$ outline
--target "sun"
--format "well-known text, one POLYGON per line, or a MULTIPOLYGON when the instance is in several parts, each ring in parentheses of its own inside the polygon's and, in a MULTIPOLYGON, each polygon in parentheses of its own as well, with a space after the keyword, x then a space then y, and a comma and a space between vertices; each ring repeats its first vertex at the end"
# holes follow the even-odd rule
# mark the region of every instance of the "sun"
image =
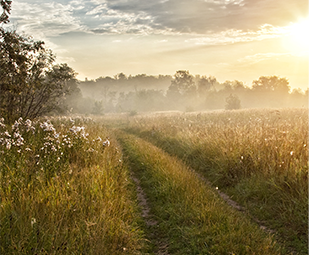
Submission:
POLYGON ((286 27, 286 42, 289 49, 293 52, 301 54, 305 54, 308 55, 309 49, 309 18, 304 19, 300 20, 296 23, 293 23, 290 25, 286 27))
POLYGON ((292 38, 295 42, 297 44, 303 47, 309 47, 309 20, 308 18, 306 19, 301 21, 290 26, 290 33, 292 37, 292 38))

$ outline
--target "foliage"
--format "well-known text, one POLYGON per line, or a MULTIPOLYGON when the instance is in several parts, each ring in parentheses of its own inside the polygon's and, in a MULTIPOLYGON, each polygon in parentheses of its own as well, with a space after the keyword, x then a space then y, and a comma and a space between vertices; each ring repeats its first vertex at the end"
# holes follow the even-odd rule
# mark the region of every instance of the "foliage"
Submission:
MULTIPOLYGON (((43 41, 35 41, 29 37, 25 37, 18 34, 14 31, 7 31, 2 28, 0 30, 0 115, 10 122, 20 117, 25 118, 34 118, 53 111, 62 112, 66 109, 66 96, 70 93, 78 93, 77 82, 75 78, 76 72, 66 64, 54 65, 54 57, 50 49, 46 48, 43 41)), ((3 15, 4 24, 8 22, 8 12, 10 6, 8 0, 0 3, 6 11, 3 15)))
POLYGON ((199 95, 202 96, 208 92, 210 90, 214 88, 215 84, 219 83, 218 82, 216 78, 212 76, 206 77, 208 76, 202 76, 199 80, 198 78, 197 86, 199 95))
POLYGON ((226 98, 226 104, 225 109, 227 110, 231 110, 240 109, 241 107, 241 103, 238 97, 236 96, 238 95, 230 94, 231 95, 226 98))
POLYGON ((94 105, 92 112, 94 115, 99 115, 103 114, 104 109, 103 104, 103 102, 101 101, 96 101, 95 100, 94 105))
POLYGON ((0 86, 1 94, 0 114, 10 122, 19 116, 23 118, 34 118, 53 111, 63 111, 65 108, 65 96, 71 91, 78 90, 75 78, 75 73, 70 67, 65 64, 59 65, 53 65, 54 58, 50 50, 46 49, 43 42, 36 42, 30 39, 20 36, 15 32, 2 31, 0 36, 4 39, 0 43, 0 86))
POLYGON ((196 89, 194 81, 193 76, 189 74, 189 71, 180 70, 176 72, 169 88, 168 87, 167 95, 169 95, 169 93, 184 95, 190 95, 194 93, 196 89))
POLYGON ((280 78, 276 76, 268 76, 270 77, 265 76, 261 76, 258 80, 253 81, 253 86, 252 86, 254 90, 271 91, 276 91, 286 93, 288 93, 290 89, 288 80, 285 78, 280 78))
POLYGON ((240 100, 242 108, 265 108, 270 107, 274 108, 293 107, 307 107, 308 103, 308 96, 303 91, 298 90, 290 92, 290 86, 287 79, 276 76, 261 76, 258 80, 254 81, 252 87, 246 86, 243 82, 236 80, 232 81, 218 82, 216 78, 212 76, 193 76, 187 71, 178 70, 173 77, 167 76, 148 76, 144 74, 133 76, 127 76, 123 74, 118 74, 114 78, 108 77, 101 77, 95 80, 89 80, 81 82, 79 86, 85 98, 76 103, 84 114, 88 106, 83 101, 91 99, 98 101, 102 100, 104 105, 105 112, 126 112, 133 109, 142 112, 174 110, 187 111, 198 111, 220 109, 225 109, 226 105, 226 99, 232 94, 240 100))
MULTIPOLYGON (((5 24, 9 22, 9 15, 11 8, 11 2, 13 1, 9 0, 1 0, 0 3, 1 6, 3 10, 3 12, 0 17, 0 24, 3 23, 5 24)), ((1 27, 0 30, 2 29, 1 27)))

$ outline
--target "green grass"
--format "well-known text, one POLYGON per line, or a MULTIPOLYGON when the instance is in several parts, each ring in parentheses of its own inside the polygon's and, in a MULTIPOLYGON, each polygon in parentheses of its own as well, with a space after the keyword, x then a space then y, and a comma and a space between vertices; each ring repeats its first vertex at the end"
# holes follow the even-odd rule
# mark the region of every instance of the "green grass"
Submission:
MULTIPOLYGON (((47 131, 39 127, 39 123, 31 125, 35 128, 34 133, 27 131, 22 120, 19 126, 19 132, 24 138, 24 144, 17 146, 12 138, 12 147, 8 150, 5 144, 1 149, 0 174, 0 254, 124 254, 139 254, 145 242, 143 233, 139 225, 140 217, 138 211, 137 204, 134 200, 135 194, 134 187, 130 181, 128 169, 122 162, 122 156, 117 146, 117 142, 105 128, 93 122, 76 119, 74 124, 67 120, 56 120, 53 126, 56 131, 47 131), (98 136, 105 137, 110 136, 110 146, 104 147, 98 136), (85 127, 86 133, 70 131, 73 125, 85 127), (53 145, 57 150, 50 150, 53 145), (88 131, 90 136, 85 136, 88 131)), ((14 137, 9 127, 2 127, 2 135, 5 129, 14 137)))
POLYGON ((168 252, 168 254, 278 254, 286 253, 277 246, 271 236, 262 231, 257 225, 253 223, 241 213, 231 208, 208 186, 202 181, 179 160, 168 155, 158 148, 132 135, 128 135, 118 131, 118 136, 124 149, 124 152, 127 157, 132 170, 139 179, 144 190, 148 198, 151 210, 150 211, 153 218, 158 224, 148 227, 148 238, 153 243, 153 252, 168 252), (164 249, 160 249, 163 245, 164 249))
POLYGON ((31 123, 21 119, 12 126, 5 125, 0 118, 0 254, 154 254, 167 251, 171 254, 239 254, 307 254, 308 250, 308 115, 305 109, 276 110, 246 110, 226 112, 190 113, 165 115, 105 116, 96 120, 85 118, 59 118, 41 119, 31 123), (158 224, 149 225, 142 215, 142 209, 138 203, 136 185, 130 177, 131 173, 138 177, 148 199, 151 219, 158 224), (218 187, 247 209, 248 213, 244 214, 229 207, 218 195, 213 187, 218 187), (275 232, 273 236, 264 232, 252 220, 253 216, 275 232), (210 180, 212 187, 200 180, 188 167, 210 180), (111 144, 102 145, 107 138, 111 144))
POLYGON ((201 114, 175 114, 168 116, 138 116, 129 120, 120 121, 122 128, 128 131, 146 139, 167 152, 184 160, 187 164, 210 180, 217 187, 230 195, 235 200, 247 208, 252 216, 260 220, 263 224, 276 231, 278 240, 299 254, 308 254, 308 154, 308 117, 306 109, 287 109, 278 111, 272 110, 251 110, 216 112, 201 114))

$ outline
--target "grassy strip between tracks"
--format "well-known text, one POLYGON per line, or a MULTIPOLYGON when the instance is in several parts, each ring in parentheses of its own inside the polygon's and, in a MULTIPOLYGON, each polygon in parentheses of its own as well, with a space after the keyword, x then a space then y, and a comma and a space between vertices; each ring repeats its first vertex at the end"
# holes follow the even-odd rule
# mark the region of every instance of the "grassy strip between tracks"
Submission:
POLYGON ((272 236, 264 232, 242 214, 229 207, 213 190, 204 183, 179 160, 168 155, 158 148, 143 140, 118 130, 117 136, 123 147, 124 155, 127 156, 132 170, 139 179, 142 187, 147 195, 150 208, 150 212, 157 224, 147 227, 148 238, 154 246, 149 248, 149 253, 169 252, 167 254, 239 254, 282 254, 286 253, 274 240, 272 236))
POLYGON ((222 191, 228 194, 234 200, 246 208, 253 217, 261 221, 264 226, 276 231, 277 240, 296 253, 303 255, 308 254, 308 124, 308 113, 306 109, 282 109, 278 110, 264 109, 253 109, 228 112, 213 112, 198 114, 184 114, 161 116, 152 115, 136 117, 127 120, 124 126, 127 132, 133 133, 159 147, 171 155, 179 158, 210 181, 222 191))

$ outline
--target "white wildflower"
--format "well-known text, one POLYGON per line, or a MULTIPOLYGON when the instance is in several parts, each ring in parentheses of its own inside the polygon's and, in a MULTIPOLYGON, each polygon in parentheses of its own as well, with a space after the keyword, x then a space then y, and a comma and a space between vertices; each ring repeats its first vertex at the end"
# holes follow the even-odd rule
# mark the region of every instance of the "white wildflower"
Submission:
POLYGON ((26 127, 27 126, 31 126, 32 125, 32 121, 29 119, 28 118, 25 122, 26 127))
POLYGON ((110 142, 107 138, 103 143, 103 146, 106 147, 110 146, 110 142))
POLYGON ((10 139, 6 139, 6 149, 9 150, 10 149, 12 144, 10 139))
POLYGON ((5 131, 4 134, 5 135, 9 137, 11 137, 11 135, 7 132, 9 131, 5 131))
POLYGON ((34 224, 36 224, 36 219, 35 218, 31 218, 31 225, 33 228, 34 224))
POLYGON ((19 126, 19 122, 15 121, 14 125, 12 125, 12 130, 17 130, 19 126))
POLYGON ((55 129, 48 119, 46 122, 40 123, 40 127, 45 131, 55 132, 55 129))
POLYGON ((16 143, 17 141, 16 146, 18 146, 18 147, 23 145, 24 143, 23 144, 24 138, 20 136, 20 138, 19 136, 17 140, 16 143))

